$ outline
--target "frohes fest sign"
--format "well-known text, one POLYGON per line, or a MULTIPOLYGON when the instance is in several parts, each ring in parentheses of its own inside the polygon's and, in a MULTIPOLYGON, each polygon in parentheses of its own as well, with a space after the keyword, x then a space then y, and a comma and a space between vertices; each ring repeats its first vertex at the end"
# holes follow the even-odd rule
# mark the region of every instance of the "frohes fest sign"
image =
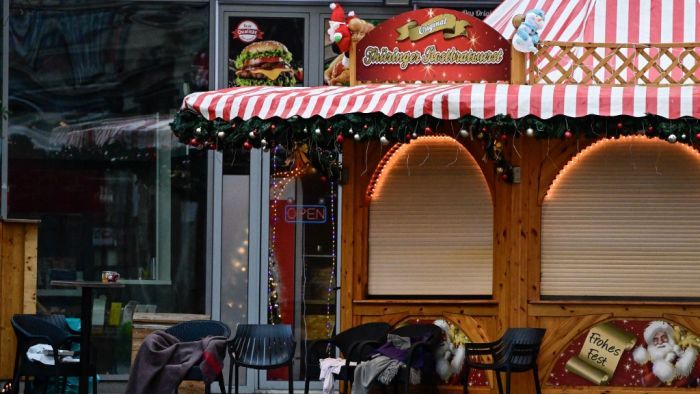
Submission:
POLYGON ((357 80, 365 82, 489 82, 508 81, 510 77, 510 43, 496 31, 479 19, 454 10, 432 8, 411 11, 394 17, 379 25, 357 43, 355 62, 357 80))

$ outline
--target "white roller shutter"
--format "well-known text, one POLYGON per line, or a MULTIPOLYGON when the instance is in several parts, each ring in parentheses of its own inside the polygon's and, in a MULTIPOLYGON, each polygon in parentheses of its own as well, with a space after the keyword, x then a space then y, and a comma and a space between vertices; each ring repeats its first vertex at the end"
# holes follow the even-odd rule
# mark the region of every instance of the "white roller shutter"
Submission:
POLYGON ((489 188, 477 163, 464 147, 449 137, 423 137, 400 147, 384 167, 370 204, 369 239, 369 295, 488 295, 492 294, 493 228, 493 208, 489 188))
POLYGON ((629 296, 652 297, 700 297, 700 155, 689 146, 643 137, 625 137, 618 140, 607 140, 596 143, 582 152, 561 171, 545 198, 542 209, 541 291, 544 296, 629 296))

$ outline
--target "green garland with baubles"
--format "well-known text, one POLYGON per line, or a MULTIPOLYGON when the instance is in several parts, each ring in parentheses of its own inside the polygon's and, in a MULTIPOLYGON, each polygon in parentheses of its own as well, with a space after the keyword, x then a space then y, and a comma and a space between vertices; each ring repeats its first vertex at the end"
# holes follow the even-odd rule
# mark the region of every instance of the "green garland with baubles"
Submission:
POLYGON ((310 118, 292 117, 288 119, 273 118, 226 121, 222 119, 208 120, 195 111, 183 110, 177 114, 170 127, 181 142, 198 148, 229 151, 258 148, 266 150, 280 146, 291 151, 302 147, 314 167, 331 179, 342 179, 342 167, 338 157, 345 139, 351 138, 357 141, 377 140, 384 145, 396 143, 408 143, 419 136, 432 135, 438 130, 444 134, 451 134, 456 138, 477 139, 482 142, 488 159, 493 160, 500 177, 505 182, 512 181, 512 168, 502 152, 512 138, 523 135, 535 138, 547 138, 570 139, 582 136, 589 138, 613 138, 625 135, 645 135, 664 139, 671 143, 685 143, 691 145, 700 140, 700 120, 688 117, 672 120, 652 115, 640 118, 625 116, 612 117, 590 116, 575 118, 559 116, 544 120, 533 116, 516 119, 502 115, 488 119, 466 116, 459 119, 454 123, 429 116, 413 118, 401 113, 390 117, 380 113, 339 115, 326 119, 317 116, 310 118))

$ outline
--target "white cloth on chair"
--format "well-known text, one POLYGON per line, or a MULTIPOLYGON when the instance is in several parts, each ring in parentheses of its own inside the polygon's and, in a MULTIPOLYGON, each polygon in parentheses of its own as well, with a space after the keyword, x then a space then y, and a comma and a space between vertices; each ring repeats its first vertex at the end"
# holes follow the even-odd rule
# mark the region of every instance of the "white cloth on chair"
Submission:
POLYGON ((334 374, 339 373, 341 369, 345 364, 346 360, 338 358, 325 358, 319 360, 320 364, 320 375, 319 379, 323 381, 323 394, 332 394, 334 391, 334 374))

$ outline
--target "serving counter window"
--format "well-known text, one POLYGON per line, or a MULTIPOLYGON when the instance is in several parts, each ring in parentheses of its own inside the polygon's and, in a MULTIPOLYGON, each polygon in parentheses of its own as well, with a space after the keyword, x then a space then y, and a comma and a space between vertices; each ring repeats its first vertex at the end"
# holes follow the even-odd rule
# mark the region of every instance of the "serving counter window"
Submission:
POLYGON ((671 144, 664 140, 633 136, 612 140, 602 140, 586 148, 570 161, 557 176, 545 197, 542 208, 541 292, 542 296, 607 297, 658 297, 691 298, 700 297, 700 288, 696 285, 700 279, 700 245, 697 241, 700 237, 700 153, 685 144, 671 144))
POLYGON ((370 195, 369 232, 369 296, 487 296, 492 294, 493 256, 493 207, 489 188, 478 164, 465 147, 450 137, 425 136, 413 141, 409 144, 398 144, 388 152, 376 170, 370 195))

